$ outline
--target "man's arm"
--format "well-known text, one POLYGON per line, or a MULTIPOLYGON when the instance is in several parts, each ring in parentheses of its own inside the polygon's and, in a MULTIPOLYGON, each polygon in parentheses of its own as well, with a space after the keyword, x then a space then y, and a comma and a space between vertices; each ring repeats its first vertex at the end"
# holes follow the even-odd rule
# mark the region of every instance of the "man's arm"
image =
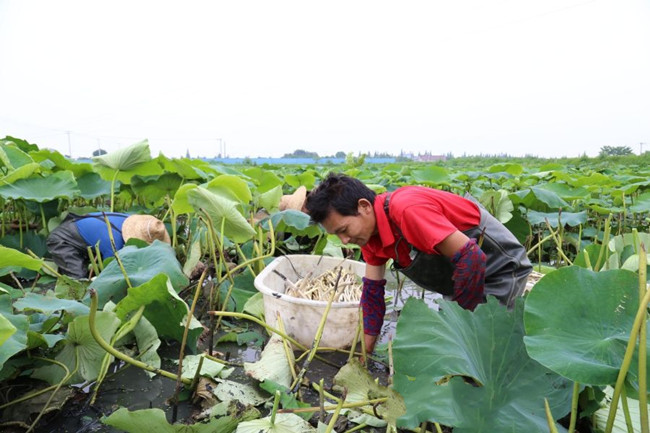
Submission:
POLYGON ((484 301, 484 286, 486 262, 486 257, 474 239, 470 239, 460 231, 456 231, 446 238, 434 248, 440 253, 450 258, 455 267, 453 275, 454 291, 452 299, 465 309, 474 310, 476 306, 484 301))
POLYGON ((367 353, 372 353, 384 319, 385 307, 384 289, 386 280, 384 280, 385 270, 385 265, 378 266, 366 265, 366 269, 365 274, 361 302, 364 326, 364 340, 367 353))

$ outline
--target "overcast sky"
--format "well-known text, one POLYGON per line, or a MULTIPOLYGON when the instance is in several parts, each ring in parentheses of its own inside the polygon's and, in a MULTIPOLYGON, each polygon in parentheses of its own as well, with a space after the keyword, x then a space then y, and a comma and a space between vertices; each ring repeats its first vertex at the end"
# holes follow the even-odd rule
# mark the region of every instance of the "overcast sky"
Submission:
POLYGON ((280 156, 300 148, 328 156, 337 152, 430 152, 434 154, 496 154, 552 156, 596 155, 602 146, 629 146, 636 152, 650 149, 650 3, 646 0, 544 0, 308 1, 131 1, 0 0, 0 136, 10 135, 78 157, 90 155, 97 147, 110 151, 148 138, 154 156, 161 152, 169 157, 218 155, 224 143, 228 156, 280 156))

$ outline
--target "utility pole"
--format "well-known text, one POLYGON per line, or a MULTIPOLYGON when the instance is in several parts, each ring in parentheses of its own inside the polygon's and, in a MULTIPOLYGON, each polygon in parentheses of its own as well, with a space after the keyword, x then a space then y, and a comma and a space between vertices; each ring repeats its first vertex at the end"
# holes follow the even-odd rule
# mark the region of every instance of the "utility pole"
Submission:
POLYGON ((71 144, 71 133, 70 131, 66 131, 67 136, 68 140, 69 153, 68 156, 71 160, 72 159, 71 144))

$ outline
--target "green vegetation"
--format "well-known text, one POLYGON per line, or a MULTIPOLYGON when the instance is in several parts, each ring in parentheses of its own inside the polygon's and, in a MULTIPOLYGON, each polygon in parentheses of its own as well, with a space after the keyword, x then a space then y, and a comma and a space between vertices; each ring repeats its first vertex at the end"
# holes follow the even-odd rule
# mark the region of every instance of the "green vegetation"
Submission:
MULTIPOLYGON (((316 430, 304 421, 321 408, 302 408, 301 383, 277 383, 275 377, 256 377, 259 387, 228 380, 227 361, 202 352, 198 311, 212 311, 213 320, 203 320, 209 335, 225 335, 243 345, 268 338, 245 328, 248 322, 264 324, 261 298, 251 282, 276 255, 298 253, 358 257, 358 249, 346 248, 297 210, 278 211, 281 196, 303 186, 310 190, 332 169, 360 178, 379 193, 414 183, 475 196, 521 240, 537 270, 547 275, 510 312, 492 300, 470 313, 442 300, 442 312, 434 313, 421 300, 409 299, 398 321, 394 346, 385 352, 394 368, 393 387, 382 387, 354 360, 341 369, 333 382, 349 391, 328 393, 314 382, 327 406, 337 411, 330 424, 343 412, 350 423, 378 426, 387 430, 416 429, 427 423, 452 427, 454 432, 520 431, 533 432, 561 431, 612 431, 620 419, 647 431, 647 305, 646 277, 649 263, 645 251, 650 241, 650 154, 565 159, 460 157, 432 163, 367 164, 364 155, 347 155, 344 165, 226 165, 185 158, 151 157, 147 141, 96 157, 90 163, 73 161, 23 140, 8 137, 0 141, 0 379, 9 398, 0 401, 4 416, 20 402, 39 401, 37 412, 22 419, 2 419, 28 428, 37 424, 55 398, 68 399, 71 384, 92 384, 89 399, 102 392, 102 384, 114 359, 176 381, 180 389, 197 390, 200 375, 215 392, 204 423, 170 425, 158 408, 131 412, 122 408, 102 421, 127 431, 281 431, 282 425, 316 430), (93 281, 77 281, 58 274, 45 249, 45 237, 70 212, 111 211, 155 214, 168 225, 172 244, 130 242, 111 259, 93 258, 93 281), (178 372, 162 370, 158 349, 163 341, 178 343, 178 372), (261 418, 265 402, 275 402, 269 416, 261 418), (642 408, 637 416, 630 416, 632 405, 642 408)), ((265 357, 255 371, 299 371, 283 342, 292 340, 279 329, 268 330, 280 337, 274 355, 265 357)), ((299 352, 312 358, 323 350, 294 344, 299 352)))

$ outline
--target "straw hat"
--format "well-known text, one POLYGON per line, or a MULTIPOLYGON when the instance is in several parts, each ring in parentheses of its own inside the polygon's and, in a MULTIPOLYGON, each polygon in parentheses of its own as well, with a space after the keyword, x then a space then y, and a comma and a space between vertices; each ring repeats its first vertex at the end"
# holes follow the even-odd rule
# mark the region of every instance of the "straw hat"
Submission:
POLYGON ((125 242, 131 238, 135 238, 143 240, 149 243, 153 242, 156 239, 167 243, 171 243, 171 241, 164 224, 162 221, 150 215, 131 215, 125 219, 122 228, 122 237, 125 242))
POLYGON ((290 209, 301 211, 306 197, 307 191, 305 186, 299 186, 293 194, 287 195, 283 195, 278 206, 279 210, 282 211, 290 209))

